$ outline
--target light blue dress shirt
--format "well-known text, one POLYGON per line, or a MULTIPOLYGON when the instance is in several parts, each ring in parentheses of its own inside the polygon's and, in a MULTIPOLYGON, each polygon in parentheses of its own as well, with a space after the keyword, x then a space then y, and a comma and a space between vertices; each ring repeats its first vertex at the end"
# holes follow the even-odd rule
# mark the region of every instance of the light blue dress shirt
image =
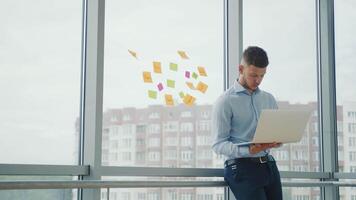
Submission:
POLYGON ((235 81, 234 85, 222 94, 217 100, 213 108, 212 121, 212 133, 214 137, 212 148, 216 153, 225 155, 227 160, 236 158, 247 157, 257 157, 266 155, 270 150, 263 151, 253 155, 249 153, 249 145, 239 145, 239 143, 252 141, 260 114, 263 109, 278 109, 275 98, 271 94, 261 90, 258 88, 251 94, 237 81, 235 81))

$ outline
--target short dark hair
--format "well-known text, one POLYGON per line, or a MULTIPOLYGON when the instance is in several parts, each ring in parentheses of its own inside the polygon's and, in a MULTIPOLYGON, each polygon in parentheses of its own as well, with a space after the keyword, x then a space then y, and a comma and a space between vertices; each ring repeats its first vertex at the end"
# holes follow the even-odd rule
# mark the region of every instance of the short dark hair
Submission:
POLYGON ((243 59, 247 65, 253 65, 259 68, 263 68, 267 67, 269 63, 267 54, 262 48, 255 46, 250 46, 244 50, 243 55, 243 59))

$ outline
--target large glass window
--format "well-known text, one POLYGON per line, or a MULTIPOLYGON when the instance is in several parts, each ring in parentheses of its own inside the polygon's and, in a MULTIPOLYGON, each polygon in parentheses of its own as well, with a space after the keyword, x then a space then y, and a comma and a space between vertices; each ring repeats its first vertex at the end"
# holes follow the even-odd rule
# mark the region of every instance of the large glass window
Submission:
POLYGON ((0 163, 41 164, 76 164, 78 160, 76 154, 78 139, 75 127, 76 121, 79 115, 81 47, 82 19, 82 1, 43 1, 33 2, 22 0, 17 1, 5 0, 1 2, 0 11, 1 34, 0 41, 0 88, 1 92, 0 107, 0 163))
POLYGON ((307 0, 297 1, 288 1, 278 0, 274 2, 259 0, 244 1, 243 14, 243 47, 259 45, 266 50, 270 61, 266 75, 262 84, 261 88, 272 93, 278 101, 279 109, 310 110, 314 111, 311 117, 302 139, 299 143, 286 144, 272 152, 278 162, 279 168, 284 171, 320 171, 319 148, 318 138, 319 139, 317 103, 317 94, 316 35, 315 2, 307 0))
POLYGON ((212 0, 206 1, 200 0, 166 1, 162 0, 148 1, 106 1, 105 50, 103 134, 103 165, 126 166, 168 167, 213 167, 214 157, 207 138, 211 135, 209 123, 212 105, 223 90, 223 2, 212 0))
MULTIPOLYGON (((338 132, 339 144, 338 148, 339 154, 339 172, 355 172, 356 166, 356 91, 354 88, 354 76, 356 73, 355 65, 356 61, 355 55, 356 51, 356 39, 354 36, 356 33, 356 27, 354 21, 349 19, 356 19, 356 14, 354 10, 356 7, 356 1, 345 1, 335 0, 335 48, 336 64, 335 68, 336 76, 336 96, 338 112, 337 111, 338 127, 338 132)), ((351 188, 345 188, 345 195, 350 193, 351 197, 346 197, 352 199, 356 194, 355 190, 351 190, 351 188)))

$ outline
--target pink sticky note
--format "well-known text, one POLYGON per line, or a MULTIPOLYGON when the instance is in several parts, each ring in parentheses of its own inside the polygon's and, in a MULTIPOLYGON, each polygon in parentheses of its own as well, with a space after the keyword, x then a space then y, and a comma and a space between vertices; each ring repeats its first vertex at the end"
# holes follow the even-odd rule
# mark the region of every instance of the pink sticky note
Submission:
POLYGON ((163 86, 162 83, 159 83, 157 86, 159 91, 162 91, 163 90, 163 86))
POLYGON ((188 78, 190 78, 190 72, 188 71, 185 72, 185 77, 188 78))

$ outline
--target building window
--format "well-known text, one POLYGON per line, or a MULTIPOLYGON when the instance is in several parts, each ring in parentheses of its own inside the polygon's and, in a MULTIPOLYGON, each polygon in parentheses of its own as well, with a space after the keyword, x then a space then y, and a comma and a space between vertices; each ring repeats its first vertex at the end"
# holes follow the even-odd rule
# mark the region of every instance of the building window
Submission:
POLYGON ((159 147, 160 145, 160 138, 149 138, 148 143, 149 147, 159 147))
POLYGON ((201 117, 203 118, 207 118, 205 119, 210 118, 210 111, 202 111, 201 113, 201 117))
POLYGON ((193 132, 193 124, 190 122, 183 122, 185 123, 181 123, 180 127, 180 131, 183 132, 193 132))
POLYGON ((149 161, 160 161, 160 152, 149 152, 148 155, 149 161))
POLYGON ((148 132, 151 133, 160 133, 160 124, 150 124, 148 127, 148 132))
POLYGON ((352 151, 350 152, 349 153, 349 160, 352 161, 356 161, 356 152, 352 151))
POLYGON ((169 121, 171 122, 164 123, 163 126, 163 131, 166 132, 177 132, 178 130, 178 122, 176 121, 169 121))
POLYGON ((192 151, 182 151, 181 154, 181 160, 185 161, 189 161, 192 160, 192 151))
POLYGON ((182 137, 181 140, 181 146, 192 146, 192 137, 182 137))
POLYGON ((178 141, 176 137, 168 137, 166 138, 165 139, 166 142, 165 143, 166 146, 177 146, 178 145, 178 141))
POLYGON ((160 114, 157 112, 152 112, 154 113, 150 113, 148 117, 150 119, 159 119, 160 118, 160 114))
POLYGON ((183 118, 187 118, 192 117, 192 112, 190 111, 183 111, 183 113, 182 111, 180 116, 183 118))
POLYGON ((352 133, 356 133, 356 123, 348 123, 348 132, 352 133))

